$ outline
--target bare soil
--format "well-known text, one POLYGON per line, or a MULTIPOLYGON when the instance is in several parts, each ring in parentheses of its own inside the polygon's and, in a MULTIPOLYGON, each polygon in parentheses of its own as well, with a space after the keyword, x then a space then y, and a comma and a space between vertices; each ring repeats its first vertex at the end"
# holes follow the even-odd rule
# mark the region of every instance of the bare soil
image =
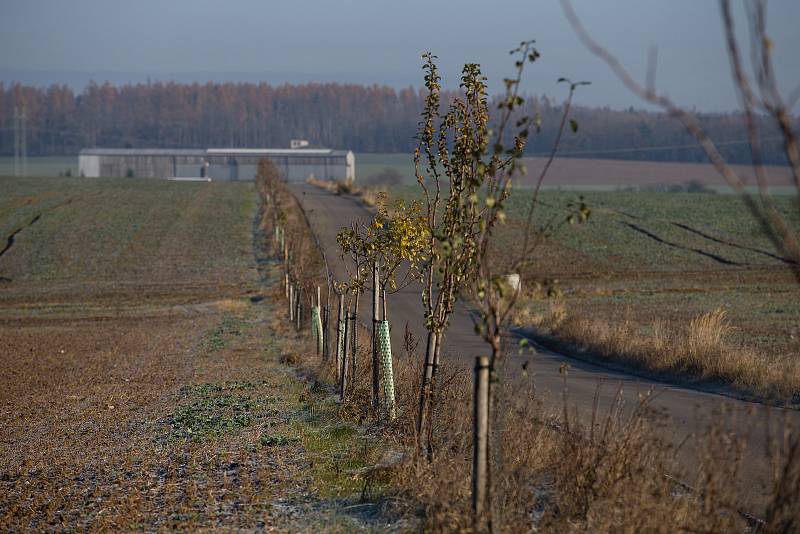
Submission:
MULTIPOLYGON (((325 454, 310 446, 309 436, 321 436, 334 421, 327 393, 315 390, 284 362, 288 350, 305 351, 303 338, 282 329, 272 294, 268 260, 254 257, 253 225, 256 198, 251 186, 192 186, 180 192, 170 185, 141 180, 134 184, 97 183, 63 188, 63 194, 77 196, 84 210, 54 212, 42 204, 60 193, 37 193, 41 183, 2 183, 8 194, 0 204, 0 226, 18 227, 12 218, 28 218, 17 210, 33 208, 43 214, 37 225, 23 229, 0 263, 0 270, 10 280, 0 285, 0 513, 0 531, 259 530, 273 531, 366 530, 387 523, 374 503, 354 507, 359 481, 321 478, 315 454, 325 454), (137 223, 131 223, 129 210, 144 210, 137 223), (39 257, 37 269, 25 269, 39 257)), ((345 461, 354 437, 337 444, 345 461)), ((49 180, 56 191, 64 184, 49 180)))

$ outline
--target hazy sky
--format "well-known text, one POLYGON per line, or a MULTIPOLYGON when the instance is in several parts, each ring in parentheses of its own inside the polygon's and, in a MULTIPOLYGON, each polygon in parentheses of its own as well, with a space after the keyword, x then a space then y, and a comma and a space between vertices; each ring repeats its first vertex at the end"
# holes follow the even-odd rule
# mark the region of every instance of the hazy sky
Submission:
MULTIPOLYGON (((152 80, 205 81, 209 79, 280 82, 329 81, 388 84, 395 86, 421 85, 420 54, 428 49, 439 56, 446 86, 456 86, 463 62, 481 62, 485 73, 495 82, 511 72, 513 65, 507 51, 523 39, 535 38, 543 59, 527 73, 525 91, 560 96, 564 90, 554 84, 560 75, 594 82, 578 96, 581 103, 617 107, 639 105, 611 75, 606 67, 584 50, 567 24, 557 0, 500 0, 486 3, 473 0, 307 0, 287 2, 257 0, 0 0, 0 80, 20 79, 29 83, 67 82, 80 86, 89 78, 114 82, 152 80)), ((641 78, 644 74, 648 46, 655 45, 659 48, 658 86, 683 104, 709 110, 730 109, 736 105, 723 43, 718 4, 713 0, 575 0, 575 8, 593 34, 613 51, 641 78)), ((800 0, 774 0, 770 5, 769 29, 776 44, 777 68, 786 92, 800 83, 800 0)))

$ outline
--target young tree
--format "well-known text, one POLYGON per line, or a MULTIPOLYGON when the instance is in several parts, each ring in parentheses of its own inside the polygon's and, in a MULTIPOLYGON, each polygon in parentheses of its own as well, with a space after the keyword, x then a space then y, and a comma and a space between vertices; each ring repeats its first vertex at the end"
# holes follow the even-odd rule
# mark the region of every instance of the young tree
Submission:
POLYGON ((426 238, 425 220, 419 202, 414 201, 408 205, 401 200, 397 201, 391 210, 387 207, 385 195, 380 195, 378 205, 378 211, 370 223, 361 225, 355 224, 348 228, 344 228, 337 236, 337 240, 344 253, 354 257, 364 258, 363 262, 370 268, 372 276, 373 304, 372 359, 373 369, 372 378, 373 408, 379 407, 380 386, 379 370, 380 366, 378 328, 380 321, 386 321, 386 293, 396 292, 418 277, 418 271, 426 238), (381 311, 380 301, 382 295, 385 300, 381 311))
MULTIPOLYGON (((422 272, 424 282, 423 303, 428 334, 417 422, 418 435, 431 432, 430 415, 443 338, 454 304, 465 285, 480 275, 487 281, 486 262, 491 235, 496 224, 505 218, 503 207, 510 190, 512 177, 522 170, 520 161, 531 127, 539 129, 538 118, 518 113, 525 100, 519 95, 519 84, 526 63, 538 60, 539 54, 530 40, 511 52, 518 55, 516 78, 504 80, 507 91, 498 104, 501 114, 492 132, 485 79, 477 64, 466 64, 462 72, 461 95, 453 100, 446 113, 441 114, 441 85, 433 54, 425 54, 425 84, 428 90, 418 137, 419 145, 415 153, 416 176, 424 194, 428 231, 425 262, 422 272), (513 138, 513 146, 506 148, 503 143, 512 122, 517 130, 513 138)), ((547 164, 539 178, 529 212, 525 238, 519 258, 527 258, 531 249, 532 215, 538 191, 555 154, 555 146, 547 164)), ((570 93, 564 109, 556 142, 560 142, 575 89, 588 82, 574 83, 570 82, 570 93)), ((495 352, 499 354, 500 327, 489 335, 495 352)), ((485 289, 474 294, 484 303, 485 289)), ((572 128, 577 130, 577 123, 571 121, 572 128)))
POLYGON ((268 158, 259 158, 256 175, 256 188, 264 202, 263 215, 270 217, 273 230, 273 241, 276 246, 281 239, 281 234, 284 230, 283 226, 286 219, 286 205, 290 200, 287 196, 284 181, 277 166, 268 158))
POLYGON ((423 434, 428 433, 427 447, 430 454, 431 413, 443 338, 455 302, 463 285, 471 278, 475 265, 475 240, 481 225, 481 211, 479 207, 480 175, 486 170, 475 168, 472 153, 483 151, 490 140, 480 132, 485 132, 489 118, 486 108, 487 99, 482 75, 477 64, 465 64, 462 74, 461 88, 463 95, 456 98, 445 114, 441 113, 441 85, 434 54, 424 54, 425 85, 428 91, 417 137, 419 144, 414 154, 415 174, 424 194, 427 234, 425 252, 426 260, 422 270, 423 290, 422 299, 427 337, 424 365, 422 374, 417 429, 419 447, 423 447, 423 434))
MULTIPOLYGON (((505 209, 514 177, 523 171, 521 160, 529 134, 529 127, 538 123, 535 117, 523 116, 514 123, 517 129, 513 136, 513 144, 507 148, 502 142, 505 133, 516 116, 516 110, 525 103, 517 92, 526 62, 534 62, 540 56, 530 40, 511 52, 517 55, 515 78, 506 79, 506 95, 498 106, 499 116, 496 140, 489 151, 486 147, 472 154, 474 169, 486 169, 480 180, 486 184, 481 215, 483 221, 475 238, 475 283, 470 285, 469 296, 479 312, 475 324, 476 330, 491 349, 488 361, 488 399, 487 430, 492 439, 486 439, 485 458, 474 457, 476 462, 484 462, 483 469, 488 475, 488 489, 479 493, 489 501, 481 503, 474 501, 477 522, 499 520, 493 512, 491 498, 492 464, 501 462, 499 418, 502 380, 502 365, 508 350, 504 345, 509 317, 520 294, 522 269, 533 261, 539 245, 563 225, 585 222, 591 213, 583 200, 567 203, 567 214, 534 225, 539 193, 559 147, 568 119, 576 89, 590 82, 574 82, 563 77, 557 82, 569 84, 568 95, 564 104, 556 136, 548 158, 536 182, 531 196, 521 243, 517 250, 507 250, 504 254, 492 248, 492 238, 498 224, 503 224, 506 219, 505 209)), ((578 129, 577 121, 569 119, 570 127, 574 134, 578 129)), ((481 136, 492 136, 490 131, 482 131, 481 136)))

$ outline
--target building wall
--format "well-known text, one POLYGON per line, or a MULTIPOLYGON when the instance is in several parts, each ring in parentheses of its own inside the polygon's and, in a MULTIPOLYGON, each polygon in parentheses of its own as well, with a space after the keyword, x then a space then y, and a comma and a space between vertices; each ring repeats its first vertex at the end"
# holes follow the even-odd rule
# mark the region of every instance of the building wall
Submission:
POLYGON ((100 177, 100 157, 93 155, 79 155, 79 176, 88 177, 100 177))
POLYGON ((201 177, 204 163, 208 163, 206 176, 214 180, 254 181, 257 170, 258 162, 263 157, 269 157, 288 181, 295 182, 305 181, 310 175, 323 180, 353 180, 355 176, 355 162, 352 152, 326 155, 272 155, 266 156, 252 155, 214 155, 202 156, 123 154, 79 155, 79 166, 81 175, 88 177, 124 177, 128 176, 160 178, 183 177, 201 177))

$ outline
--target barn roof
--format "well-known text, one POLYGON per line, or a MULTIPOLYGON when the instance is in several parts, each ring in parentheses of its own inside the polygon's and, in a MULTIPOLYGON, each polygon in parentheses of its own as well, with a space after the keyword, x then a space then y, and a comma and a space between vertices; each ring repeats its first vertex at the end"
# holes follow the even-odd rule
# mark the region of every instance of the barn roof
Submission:
POLYGON ((140 149, 118 148, 87 148, 80 151, 79 155, 116 156, 164 156, 168 157, 173 156, 202 156, 206 155, 206 150, 202 149, 140 149))
POLYGON ((218 155, 225 156, 248 156, 252 157, 265 156, 323 156, 340 155, 337 151, 330 149, 311 149, 307 148, 289 149, 250 148, 209 148, 205 153, 210 156, 218 155))

